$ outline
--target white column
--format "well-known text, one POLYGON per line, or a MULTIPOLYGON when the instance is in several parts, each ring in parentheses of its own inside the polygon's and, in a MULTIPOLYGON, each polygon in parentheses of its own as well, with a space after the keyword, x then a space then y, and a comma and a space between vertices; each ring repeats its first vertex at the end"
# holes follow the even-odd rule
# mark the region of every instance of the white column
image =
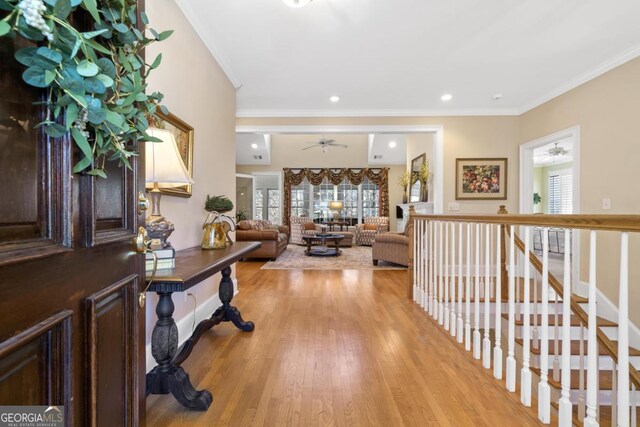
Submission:
POLYGON ((472 228, 470 223, 467 223, 466 232, 466 267, 465 290, 465 298, 466 302, 465 313, 465 348, 467 351, 471 351, 471 327, 470 323, 471 301, 471 238, 472 228))
POLYGON ((456 334, 458 343, 463 343, 464 333, 464 324, 462 314, 463 306, 462 308, 463 292, 463 231, 462 222, 458 222, 458 299, 457 322, 457 330, 456 334))
POLYGON ((548 277, 549 273, 548 266, 549 268, 548 252, 549 248, 548 235, 549 229, 545 226, 542 237, 543 253, 542 290, 541 288, 542 299, 540 331, 541 332, 540 343, 540 364, 541 378, 538 384, 538 418, 544 424, 550 424, 550 387, 548 383, 548 361, 549 357, 548 346, 548 320, 549 316, 548 309, 548 302, 549 284, 548 277))
POLYGON ((501 285, 502 287, 501 266, 502 236, 501 231, 502 227, 499 223, 496 227, 496 244, 495 269, 496 273, 495 286, 495 342, 493 359, 494 357, 494 377, 499 380, 502 379, 502 357, 501 338, 502 306, 501 285))
POLYGON ((514 241, 515 233, 515 229, 512 224, 510 227, 509 254, 509 268, 508 291, 508 353, 506 361, 506 389, 511 392, 516 392, 516 371, 515 348, 515 277, 516 277, 514 241))
POLYGON ((456 333, 456 267, 455 257, 456 237, 456 232, 455 228, 456 224, 451 221, 451 242, 450 246, 451 252, 450 267, 449 271, 450 275, 451 298, 450 313, 450 335, 455 337, 456 333))
POLYGON ((598 359, 599 355, 596 331, 597 331, 596 304, 597 293, 596 292, 596 231, 590 230, 590 252, 588 306, 588 347, 587 370, 587 390, 586 415, 584 422, 584 427, 595 427, 599 425, 597 421, 598 377, 598 359))
POLYGON ((481 358, 481 334, 479 329, 480 319, 480 273, 479 269, 480 263, 480 229, 480 224, 476 224, 475 241, 475 267, 474 290, 474 324, 473 347, 473 356, 476 360, 481 358))
POLYGON ((530 228, 528 225, 525 229, 524 273, 523 321, 523 366, 521 370, 521 401, 526 407, 531 407, 531 393, 532 377, 530 369, 530 291, 530 228))
POLYGON ((449 330, 450 326, 449 307, 449 259, 449 223, 445 221, 444 225, 445 229, 444 260, 444 322, 444 326, 445 330, 449 330))
POLYGON ((484 287, 485 290, 484 295, 484 327, 483 350, 482 358, 483 362, 483 366, 486 370, 491 368, 491 352, 490 329, 490 319, 491 315, 490 308, 490 301, 491 297, 490 286, 490 257, 491 249, 490 245, 491 225, 486 223, 484 238, 485 242, 484 265, 485 274, 484 287))
POLYGON ((571 233, 569 229, 565 229, 564 277, 563 284, 563 310, 562 339, 562 349, 561 390, 561 396, 559 400, 559 427, 572 427, 572 416, 573 410, 570 398, 571 376, 571 311, 570 307, 571 291, 571 265, 570 263, 571 233))
POLYGON ((621 236, 620 270, 619 301, 618 340, 618 378, 617 382, 618 388, 617 394, 618 414, 617 418, 619 427, 629 427, 629 343, 628 298, 628 233, 624 232, 621 236))

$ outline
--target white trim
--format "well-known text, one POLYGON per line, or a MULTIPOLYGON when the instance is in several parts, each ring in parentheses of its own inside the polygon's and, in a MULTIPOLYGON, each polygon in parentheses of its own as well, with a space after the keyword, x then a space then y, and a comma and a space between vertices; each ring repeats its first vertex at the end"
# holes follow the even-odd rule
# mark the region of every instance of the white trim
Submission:
POLYGON ((519 108, 492 108, 470 109, 447 110, 425 109, 400 109, 348 110, 281 110, 267 109, 263 110, 238 108, 236 112, 236 117, 251 118, 282 118, 305 117, 439 117, 462 116, 516 116, 521 114, 519 108))
POLYGON ((199 37, 205 45, 222 70, 235 88, 238 89, 243 85, 233 70, 229 61, 224 53, 222 48, 207 29, 208 25, 201 24, 197 17, 201 16, 193 8, 194 2, 189 0, 175 0, 178 6, 199 37))
MULTIPOLYGON (((222 305, 222 304, 217 293, 216 293, 198 306, 195 312, 195 322, 196 326, 203 320, 211 317, 215 310, 222 305)), ((193 324, 193 312, 190 310, 188 314, 186 314, 180 319, 175 322, 178 329, 178 348, 192 335, 191 328, 193 324)), ((151 353, 151 342, 148 342, 145 347, 146 357, 146 373, 150 372, 152 368, 157 365, 151 353)), ((238 294, 238 283, 236 277, 233 280, 234 295, 238 294)), ((178 296, 182 297, 182 293, 174 293, 172 297, 175 301, 178 296)), ((152 321, 155 323, 155 317, 152 321)))
POLYGON ((434 214, 443 214, 443 198, 444 140, 444 127, 441 125, 391 125, 357 126, 328 125, 324 126, 251 126, 236 126, 236 133, 279 134, 362 134, 383 133, 404 134, 431 133, 435 134, 434 160, 435 164, 434 169, 433 184, 434 201, 434 214))
MULTIPOLYGON (((251 217, 253 220, 255 213, 255 176, 250 174, 246 174, 236 173, 236 178, 247 178, 251 179, 252 184, 251 203, 251 217)), ((237 204, 237 199, 236 201, 236 206, 237 204)))
POLYGON ((622 52, 602 62, 591 69, 573 78, 542 96, 524 105, 519 111, 518 115, 523 114, 591 80, 639 56, 640 56, 640 44, 636 44, 622 52))

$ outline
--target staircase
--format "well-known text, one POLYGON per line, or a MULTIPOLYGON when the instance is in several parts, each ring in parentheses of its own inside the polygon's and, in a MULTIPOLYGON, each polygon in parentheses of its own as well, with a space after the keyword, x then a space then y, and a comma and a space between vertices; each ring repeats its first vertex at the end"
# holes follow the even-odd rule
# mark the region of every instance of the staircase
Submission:
MULTIPOLYGON (((598 316, 596 308, 595 258, 596 230, 603 226, 601 217, 504 215, 486 217, 417 215, 411 212, 412 235, 410 263, 413 272, 407 293, 475 358, 512 392, 518 391, 522 404, 535 408, 542 424, 601 426, 637 426, 640 419, 637 407, 640 400, 637 390, 639 384, 640 350, 628 345, 628 231, 640 231, 640 216, 625 216, 625 227, 620 227, 620 278, 619 318, 615 321, 598 316), (585 297, 571 292, 571 255, 569 251, 572 232, 585 228, 590 231, 589 295, 585 297), (565 225, 566 252, 557 278, 549 272, 548 228, 565 225), (533 227, 541 227, 543 250, 540 257, 529 251, 533 227), (515 233, 515 225, 524 225, 524 243, 515 233)), ((615 230, 620 218, 605 226, 607 230, 615 230)))

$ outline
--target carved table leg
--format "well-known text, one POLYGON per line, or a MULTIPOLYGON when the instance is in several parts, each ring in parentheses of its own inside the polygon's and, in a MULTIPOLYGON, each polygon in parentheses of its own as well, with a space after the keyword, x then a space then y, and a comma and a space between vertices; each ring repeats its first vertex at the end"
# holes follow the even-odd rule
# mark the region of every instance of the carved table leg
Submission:
POLYGON ((189 408, 201 410, 206 410, 212 404, 212 394, 206 390, 195 390, 190 381, 188 375, 183 368, 173 363, 173 358, 177 350, 178 338, 178 331, 172 315, 175 307, 171 298, 172 292, 158 292, 159 300, 156 309, 157 319, 152 335, 152 354, 158 365, 149 372, 146 377, 146 388, 147 394, 164 394, 171 393, 180 403, 189 408))
POLYGON ((217 317, 222 315, 222 321, 230 321, 238 328, 244 331, 253 331, 255 327, 254 323, 250 321, 246 322, 243 320, 239 310, 236 307, 229 305, 233 297, 233 283, 230 276, 231 274, 231 267, 227 267, 221 271, 222 277, 219 287, 219 296, 222 303, 222 306, 217 309, 212 318, 217 317))

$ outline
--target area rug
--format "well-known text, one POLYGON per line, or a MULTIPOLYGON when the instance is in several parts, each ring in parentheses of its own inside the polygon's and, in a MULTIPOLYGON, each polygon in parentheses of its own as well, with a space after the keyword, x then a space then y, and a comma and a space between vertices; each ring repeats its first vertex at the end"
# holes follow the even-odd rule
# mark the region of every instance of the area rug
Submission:
POLYGON ((378 266, 373 266, 372 259, 371 247, 363 246, 357 246, 341 248, 342 254, 336 257, 319 257, 307 256, 305 253, 306 247, 290 244, 284 252, 278 257, 276 261, 270 261, 261 267, 261 269, 309 269, 342 270, 401 270, 406 268, 404 267, 382 261, 379 262, 378 266))

